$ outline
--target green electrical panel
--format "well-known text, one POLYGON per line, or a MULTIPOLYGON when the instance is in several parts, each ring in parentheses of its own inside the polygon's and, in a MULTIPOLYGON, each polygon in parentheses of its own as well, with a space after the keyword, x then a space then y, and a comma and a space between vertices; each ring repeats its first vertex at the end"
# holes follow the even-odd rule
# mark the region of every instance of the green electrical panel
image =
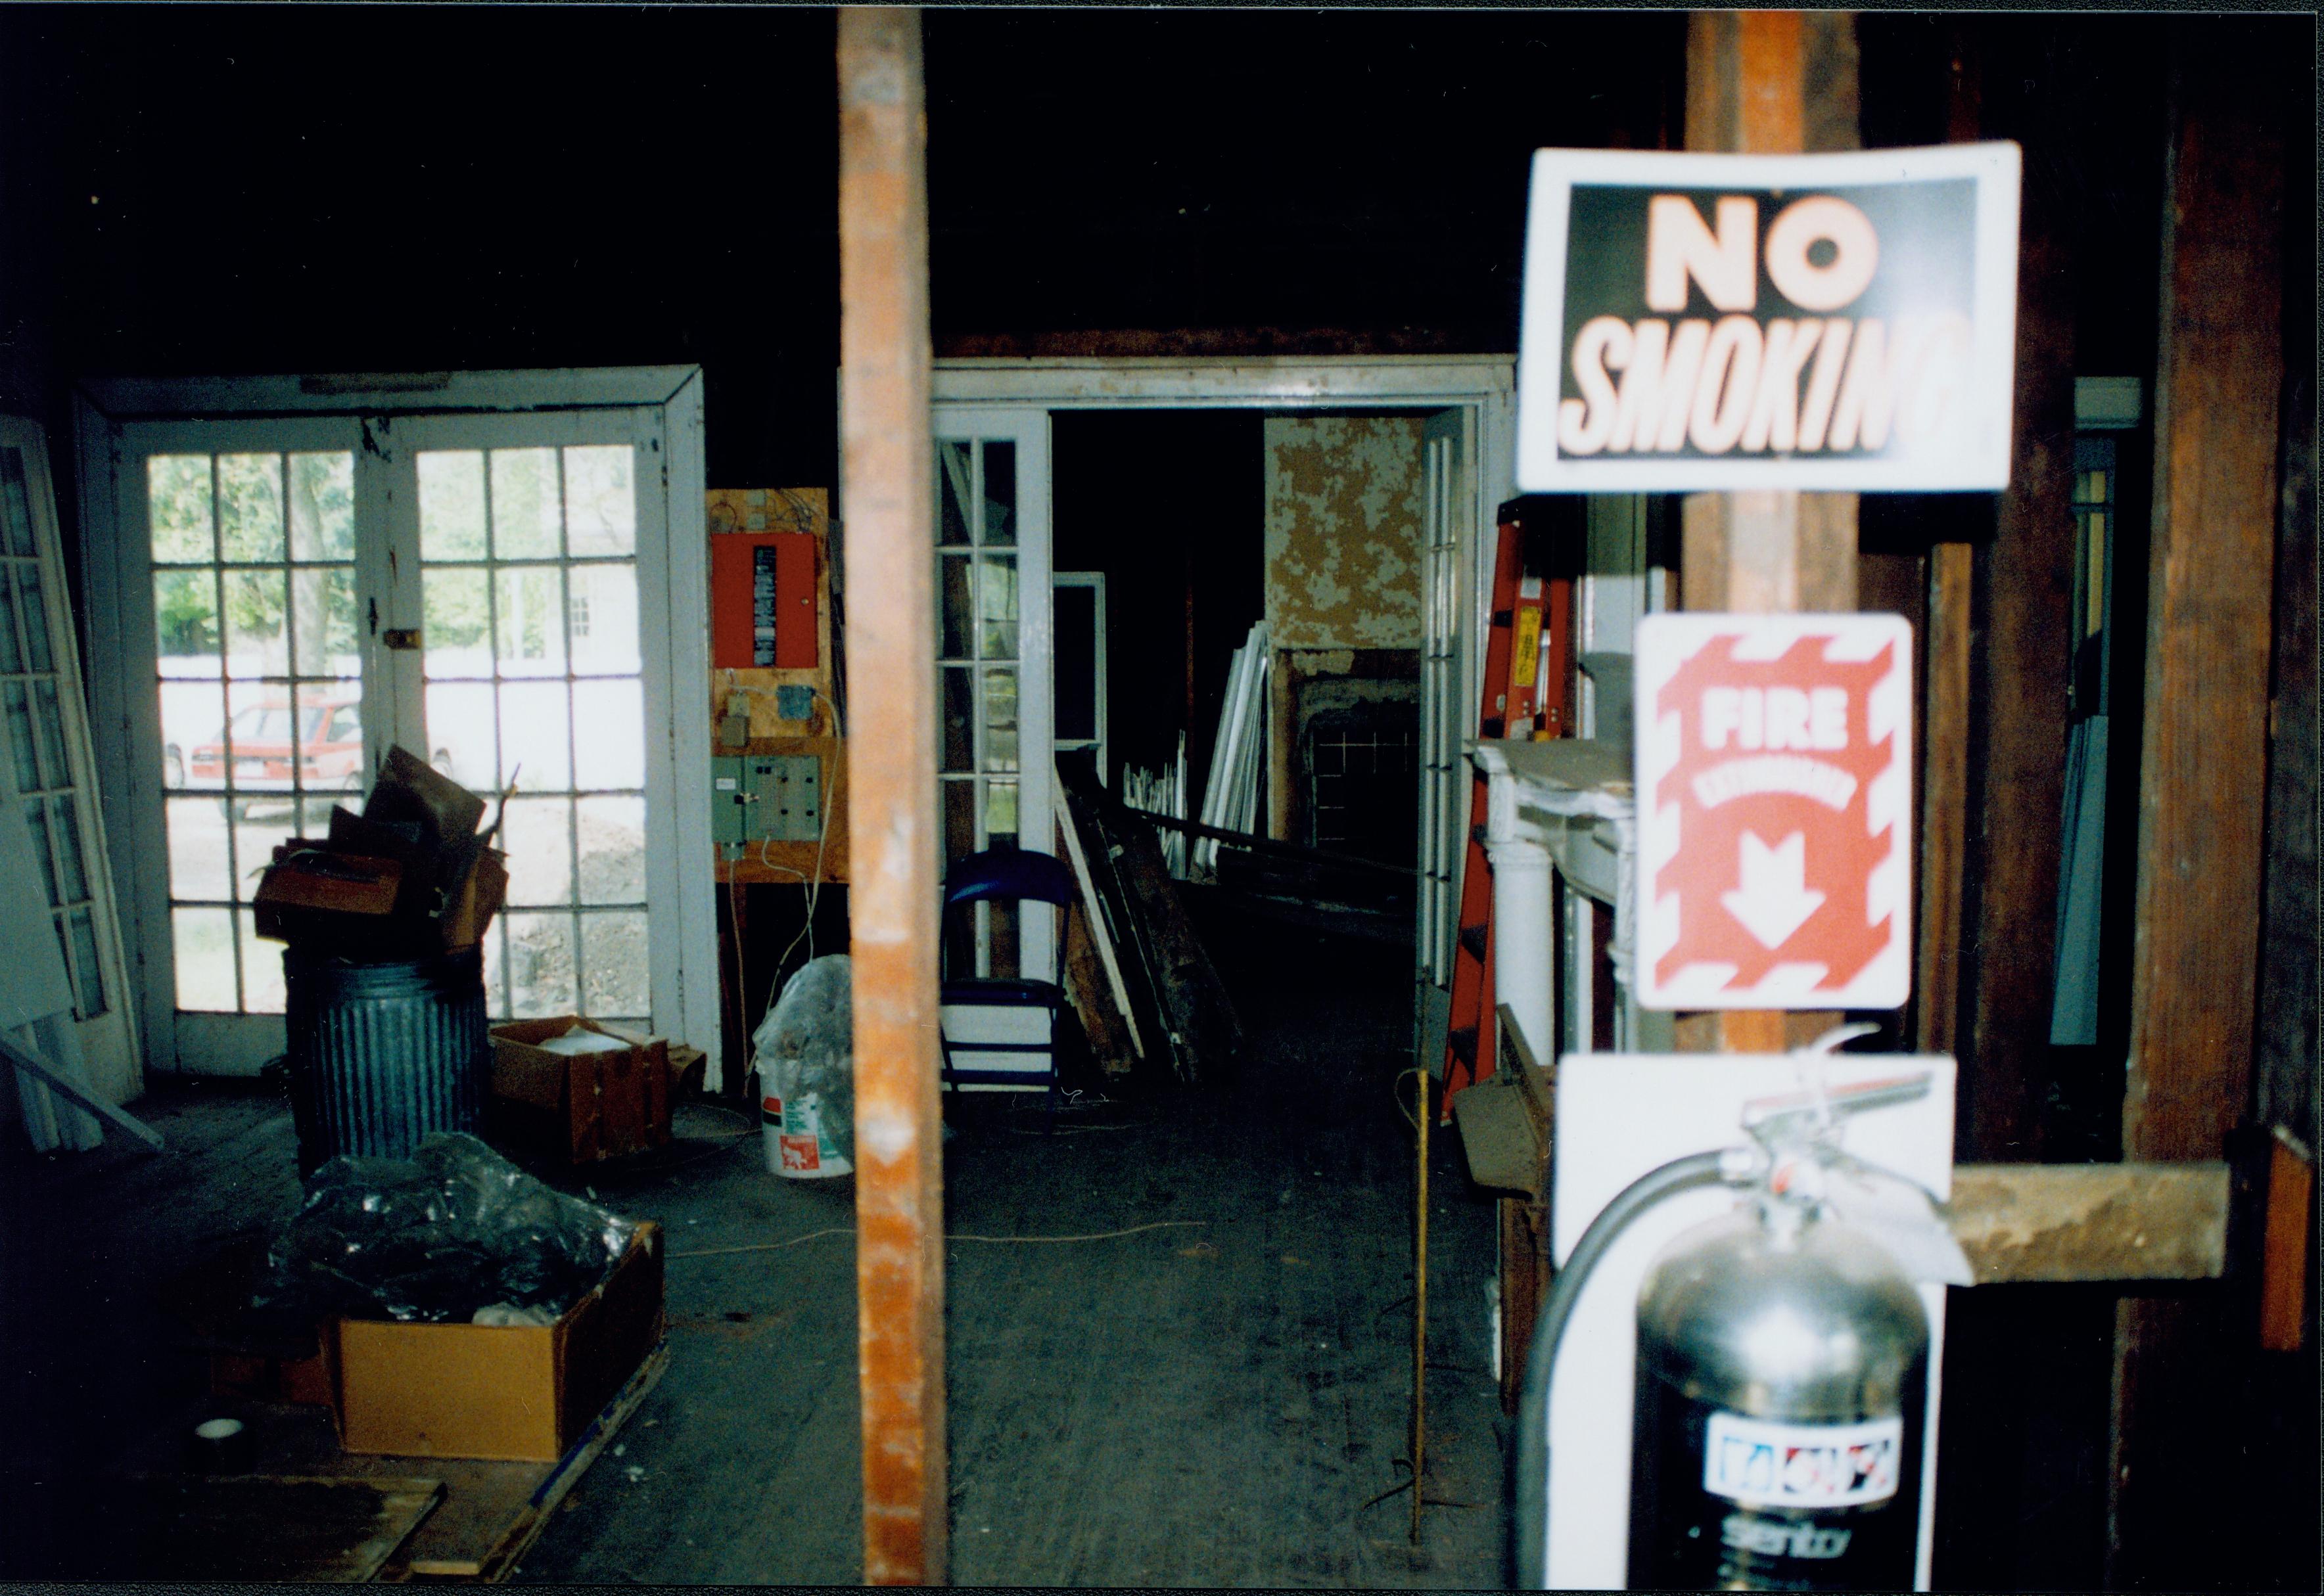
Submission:
POLYGON ((712 758, 714 840, 729 858, 764 841, 816 841, 822 833, 821 759, 816 755, 721 757, 712 758))
POLYGON ((796 756, 751 756, 742 760, 750 823, 749 841, 816 841, 822 830, 821 760, 815 755, 796 756))
POLYGON ((723 848, 739 850, 751 840, 750 809, 744 778, 747 758, 720 757, 712 758, 714 841, 723 848))

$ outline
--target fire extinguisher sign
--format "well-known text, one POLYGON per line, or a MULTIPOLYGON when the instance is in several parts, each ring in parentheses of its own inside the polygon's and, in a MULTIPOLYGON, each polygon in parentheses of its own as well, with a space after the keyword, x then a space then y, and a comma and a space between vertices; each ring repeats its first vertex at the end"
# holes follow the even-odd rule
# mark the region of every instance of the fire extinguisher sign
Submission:
POLYGON ((1526 491, 1625 492, 1782 488, 1878 491, 1998 490, 2008 482, 2020 157, 2015 144, 1998 142, 1803 156, 1547 150, 1536 151, 1528 212, 1519 357, 1517 485, 1526 491))
POLYGON ((1909 624, 1898 615, 1741 615, 1691 613, 1649 615, 1637 629, 1636 663, 1639 914, 1637 984, 1641 1005, 1654 1009, 1879 1009, 1903 1005, 1911 979, 1912 640, 1909 624))

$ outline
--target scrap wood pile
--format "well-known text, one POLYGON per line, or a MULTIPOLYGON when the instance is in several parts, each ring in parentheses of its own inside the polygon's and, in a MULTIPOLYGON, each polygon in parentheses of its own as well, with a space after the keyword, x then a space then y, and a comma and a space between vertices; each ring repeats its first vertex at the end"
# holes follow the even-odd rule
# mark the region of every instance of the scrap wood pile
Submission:
POLYGON ((254 899, 257 936, 297 945, 305 951, 375 960, 421 958, 475 946, 501 906, 508 884, 504 855, 490 846, 500 821, 480 832, 485 803, 400 746, 392 748, 361 813, 335 807, 325 839, 292 838, 277 846, 254 899))
POLYGON ((1241 1027, 1217 970, 1197 935, 1167 868, 1156 830, 1103 786, 1085 760, 1068 757, 1058 762, 1058 784, 1065 803, 1059 830, 1082 890, 1081 913, 1068 916, 1065 964, 1065 984, 1098 1059, 1110 1074, 1128 1074, 1134 1059, 1167 1064, 1180 1081, 1192 1085, 1218 1078, 1240 1049, 1241 1027))

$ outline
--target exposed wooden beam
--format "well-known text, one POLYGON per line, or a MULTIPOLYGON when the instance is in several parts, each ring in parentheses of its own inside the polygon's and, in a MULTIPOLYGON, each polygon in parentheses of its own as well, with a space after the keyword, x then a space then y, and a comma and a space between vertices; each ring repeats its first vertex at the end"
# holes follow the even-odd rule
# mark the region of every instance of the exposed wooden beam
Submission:
POLYGON ((948 1574, 940 1108, 937 1090, 936 840, 931 416, 924 91, 919 12, 906 8, 843 8, 838 19, 842 381, 845 555, 850 570, 876 573, 846 608, 852 714, 880 733, 854 739, 848 821, 856 849, 852 891, 860 1367, 865 1582, 874 1584, 943 1584, 948 1574))
MULTIPOLYGON (((1784 153, 1858 148, 1857 49, 1852 13, 1761 11, 1692 13, 1687 43, 1685 142, 1689 151, 1784 153)), ((1857 604, 1858 497, 1854 494, 1757 491, 1687 496, 1682 509, 1682 604, 1686 610, 1851 612, 1857 604)), ((1814 1038, 1837 1018, 1827 1013, 1729 1012, 1681 1015, 1674 1027, 1681 1050, 1767 1051, 1814 1038)))
MULTIPOLYGON (((1915 963, 1915 1044, 1924 1053, 1957 1052, 1963 896, 1969 797, 1968 749, 1970 707, 1973 548, 1968 542, 1941 538, 1932 544, 1928 559, 1922 704, 1920 840, 1918 880, 1919 938, 1915 963)), ((1982 62, 1967 24, 1956 20, 1950 31, 1946 135, 1948 142, 1974 142, 1982 137, 1982 62)))
MULTIPOLYGON (((2132 1021, 2123 1130, 2126 1157, 2172 1160, 2217 1160, 2249 1102, 2257 968, 2270 640, 2282 373, 2281 335, 2285 128, 2306 112, 2306 83, 2279 80, 2261 29, 2212 22, 2200 32, 2174 25, 2166 139, 2149 604, 2132 979, 2132 1021)), ((2249 1344, 2222 1304, 2148 1298, 2125 1300, 2117 1315, 2109 1508, 2109 1585, 2236 1582, 2217 1560, 2238 1518, 2229 1364, 2249 1344)))
POLYGON ((2230 1179, 2226 1162, 2196 1163, 2005 1164, 1960 1165, 1954 1169, 1950 1208, 1950 1229, 1969 1259, 1978 1283, 2177 1280, 2215 1279, 2224 1271, 2230 1179))
MULTIPOLYGON (((2075 319, 2072 227, 2052 185, 2029 183, 2021 201, 2010 483, 1999 497, 1991 539, 1973 551, 1971 573, 1963 877, 1956 943, 1959 1010, 1954 1038, 1961 1062, 1956 1137, 1962 1158, 2000 1160, 2038 1158, 2054 980, 2055 906, 2069 737, 2068 694, 2074 639, 2070 623, 2076 530, 2070 501, 2073 478, 2075 319)), ((1997 74, 2012 87, 1983 98, 1980 124, 1987 134, 2019 138, 2041 156, 2064 135, 2053 93, 2020 89, 2024 72, 1997 74)))

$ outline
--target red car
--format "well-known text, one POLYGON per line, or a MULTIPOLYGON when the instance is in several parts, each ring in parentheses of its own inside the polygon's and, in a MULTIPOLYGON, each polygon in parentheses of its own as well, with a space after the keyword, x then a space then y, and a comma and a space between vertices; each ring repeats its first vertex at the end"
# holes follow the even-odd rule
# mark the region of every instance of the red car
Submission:
MULTIPOLYGON (((292 792, 294 757, 300 784, 308 793, 361 792, 365 775, 359 699, 325 699, 300 704, 296 712, 300 720, 294 756, 293 706, 286 697, 248 706, 237 712, 217 738, 192 749, 188 776, 194 784, 228 784, 237 794, 292 792), (227 769, 229 743, 232 770, 227 769)), ((233 806, 237 814, 247 812, 249 803, 237 799, 233 806)))

